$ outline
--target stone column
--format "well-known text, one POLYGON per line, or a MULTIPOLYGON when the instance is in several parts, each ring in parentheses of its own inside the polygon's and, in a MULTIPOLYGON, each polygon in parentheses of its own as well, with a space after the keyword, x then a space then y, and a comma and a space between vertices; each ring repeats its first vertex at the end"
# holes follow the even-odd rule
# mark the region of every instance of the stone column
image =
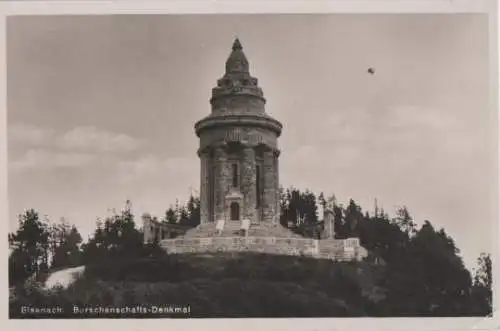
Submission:
POLYGON ((263 186, 263 221, 268 222, 273 222, 274 216, 277 212, 276 207, 276 187, 275 164, 275 159, 273 150, 269 150, 264 151, 263 158, 263 175, 264 181, 263 186))
POLYGON ((227 182, 228 178, 227 169, 227 157, 225 149, 221 146, 216 146, 214 155, 215 169, 215 176, 214 180, 215 190, 215 221, 225 219, 225 196, 227 192, 227 182))
POLYGON ((329 238, 334 239, 335 235, 334 220, 334 214, 333 210, 327 209, 325 210, 324 223, 324 232, 322 237, 326 239, 329 238))
POLYGON ((275 196, 276 196, 275 204, 276 212, 274 222, 279 225, 280 219, 280 215, 281 211, 280 206, 280 195, 279 188, 280 190, 279 177, 279 157, 280 151, 275 149, 274 154, 274 181, 275 185, 274 185, 276 192, 275 196))
POLYGON ((210 164, 209 153, 206 151, 200 151, 199 154, 201 166, 200 179, 200 223, 202 224, 208 222, 210 218, 209 215, 209 196, 210 192, 209 181, 210 164))
POLYGON ((143 217, 143 231, 144 235, 143 240, 145 244, 149 244, 154 242, 153 233, 153 228, 152 224, 151 219, 150 217, 143 217))
POLYGON ((242 218, 248 218, 252 223, 256 222, 256 167, 255 151, 252 147, 246 146, 244 148, 243 154, 241 186, 243 197, 244 195, 243 207, 244 213, 242 214, 242 218))

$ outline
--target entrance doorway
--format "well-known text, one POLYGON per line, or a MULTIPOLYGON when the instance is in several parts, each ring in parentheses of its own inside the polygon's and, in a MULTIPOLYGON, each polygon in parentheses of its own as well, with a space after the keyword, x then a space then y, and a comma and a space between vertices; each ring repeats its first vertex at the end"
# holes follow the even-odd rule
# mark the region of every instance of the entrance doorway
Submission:
POLYGON ((235 221, 239 220, 240 216, 240 211, 239 204, 236 202, 232 202, 230 206, 230 217, 231 221, 235 221))

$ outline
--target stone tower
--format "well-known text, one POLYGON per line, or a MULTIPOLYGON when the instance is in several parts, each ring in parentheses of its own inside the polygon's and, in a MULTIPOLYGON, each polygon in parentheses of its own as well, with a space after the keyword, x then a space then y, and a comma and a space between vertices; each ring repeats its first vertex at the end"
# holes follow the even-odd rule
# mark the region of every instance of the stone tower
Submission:
POLYGON ((265 113, 265 100, 262 90, 258 85, 258 80, 250 75, 249 64, 240 42, 237 38, 233 44, 231 52, 225 64, 225 74, 217 82, 217 86, 212 89, 211 106, 211 113, 195 124, 195 131, 200 143, 198 153, 201 163, 200 211, 201 223, 212 222, 219 220, 234 221, 248 219, 252 224, 263 222, 279 222, 279 169, 278 160, 280 152, 276 141, 281 134, 282 124, 265 113))

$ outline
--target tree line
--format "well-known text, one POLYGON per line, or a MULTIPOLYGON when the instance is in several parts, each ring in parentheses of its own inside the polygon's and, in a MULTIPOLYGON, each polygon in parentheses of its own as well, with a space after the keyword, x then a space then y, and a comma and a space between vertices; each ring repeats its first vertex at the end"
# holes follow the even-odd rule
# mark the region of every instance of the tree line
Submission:
POLYGON ((339 203, 334 195, 326 199, 321 192, 317 198, 310 190, 303 191, 293 188, 281 192, 281 224, 306 237, 316 237, 325 224, 318 222, 316 202, 324 206, 328 203, 333 208, 334 220, 335 238, 340 239, 358 237, 362 246, 370 252, 369 260, 386 264, 385 275, 381 284, 388 292, 382 306, 392 315, 404 316, 408 311, 424 315, 460 315, 474 314, 483 315, 491 313, 492 281, 490 254, 482 254, 477 258, 478 269, 472 274, 466 268, 459 254, 460 252, 453 239, 442 229, 437 229, 429 220, 425 220, 421 227, 417 226, 406 206, 398 207, 395 214, 392 218, 383 209, 376 206, 372 213, 365 211, 351 198, 346 206, 339 203))
POLYGON ((81 263, 82 249, 81 251, 82 238, 76 227, 70 224, 63 218, 58 223, 53 223, 47 218, 41 219, 39 213, 31 209, 18 217, 19 229, 14 233, 9 233, 8 237, 10 250, 9 261, 9 283, 12 284, 25 280, 30 277, 37 277, 48 272, 49 269, 55 270, 61 268, 80 265, 81 263))
MULTIPOLYGON (((18 229, 14 232, 9 234, 9 283, 12 287, 29 279, 43 279, 49 271, 107 260, 124 256, 131 258, 151 253, 151 247, 143 246, 143 231, 136 225, 130 201, 126 201, 123 210, 114 213, 103 220, 99 219, 96 222, 96 227, 88 240, 83 242, 82 237, 75 225, 72 225, 62 218, 59 222, 53 222, 46 216, 42 218, 38 212, 32 209, 27 210, 18 217, 18 229)), ((194 227, 200 223, 200 208, 199 197, 191 194, 185 205, 181 205, 177 200, 175 207, 170 206, 166 211, 160 222, 181 224, 187 227, 194 227)), ((151 218, 158 222, 158 218, 145 213, 142 218, 151 218)))
MULTIPOLYGON (((385 298, 380 305, 390 316, 404 316, 409 312, 425 315, 486 315, 491 313, 492 282, 491 259, 489 254, 481 254, 478 258, 478 268, 472 273, 466 269, 454 240, 442 229, 437 229, 428 219, 418 228, 406 206, 398 208, 392 218, 382 209, 375 208, 371 213, 365 211, 352 199, 345 205, 339 203, 333 195, 326 198, 322 192, 317 196, 309 190, 302 191, 293 187, 280 191, 281 224, 306 237, 317 236, 323 225, 318 218, 317 204, 333 206, 335 235, 337 239, 359 237, 361 243, 370 253, 368 260, 384 266, 384 275, 379 284, 386 292, 385 298)), ((94 231, 87 242, 83 241, 78 229, 63 219, 55 224, 46 217, 42 219, 36 210, 28 210, 19 217, 19 226, 17 231, 9 234, 9 281, 12 286, 23 282, 30 277, 35 278, 62 267, 93 264, 160 254, 158 246, 144 246, 142 230, 137 227, 131 205, 127 200, 124 209, 102 220, 98 220, 94 231)), ((191 195, 185 205, 178 203, 170 206, 159 221, 194 227, 200 223, 199 197, 191 195)), ((144 214, 143 218, 152 216, 144 214)))

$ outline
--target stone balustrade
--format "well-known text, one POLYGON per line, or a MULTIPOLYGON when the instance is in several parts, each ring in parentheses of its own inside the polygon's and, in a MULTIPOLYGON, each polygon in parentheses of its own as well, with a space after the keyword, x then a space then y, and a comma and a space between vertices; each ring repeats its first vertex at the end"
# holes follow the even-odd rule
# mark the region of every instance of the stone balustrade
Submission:
POLYGON ((355 238, 351 238, 343 240, 321 240, 306 238, 255 237, 243 237, 235 236, 233 237, 211 237, 166 239, 161 241, 160 246, 171 254, 194 253, 237 252, 256 252, 272 254, 299 256, 303 255, 315 258, 323 258, 341 261, 354 260, 360 260, 367 256, 367 252, 363 247, 359 245, 359 239, 355 238))

